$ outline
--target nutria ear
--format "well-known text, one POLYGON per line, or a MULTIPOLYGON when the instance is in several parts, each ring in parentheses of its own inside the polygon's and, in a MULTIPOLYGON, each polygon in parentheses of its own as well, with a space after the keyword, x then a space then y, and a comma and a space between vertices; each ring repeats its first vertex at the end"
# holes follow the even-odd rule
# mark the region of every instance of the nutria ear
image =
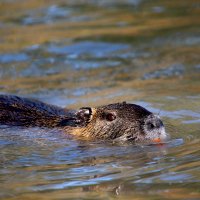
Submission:
POLYGON ((80 108, 78 112, 76 114, 77 119, 79 124, 85 125, 86 124, 91 120, 92 114, 92 108, 90 107, 84 107, 80 108))

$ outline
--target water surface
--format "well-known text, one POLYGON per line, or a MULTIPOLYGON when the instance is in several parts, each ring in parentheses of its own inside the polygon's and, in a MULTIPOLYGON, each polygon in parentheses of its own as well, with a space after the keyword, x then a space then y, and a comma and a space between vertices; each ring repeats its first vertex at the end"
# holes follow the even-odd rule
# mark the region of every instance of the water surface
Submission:
POLYGON ((39 99, 43 101, 63 107, 76 108, 83 106, 96 106, 116 102, 125 101, 142 105, 162 117, 167 130, 171 135, 171 139, 166 145, 150 145, 116 144, 94 141, 79 141, 57 130, 53 130, 34 128, 19 128, 0 126, 0 198, 9 200, 26 199, 138 199, 200 199, 200 66, 200 23, 199 19, 200 11, 200 0, 182 1, 177 0, 171 1, 122 0, 100 1, 81 1, 77 0, 69 1, 14 1, 2 0, 0 6, 0 93, 10 93, 39 99))

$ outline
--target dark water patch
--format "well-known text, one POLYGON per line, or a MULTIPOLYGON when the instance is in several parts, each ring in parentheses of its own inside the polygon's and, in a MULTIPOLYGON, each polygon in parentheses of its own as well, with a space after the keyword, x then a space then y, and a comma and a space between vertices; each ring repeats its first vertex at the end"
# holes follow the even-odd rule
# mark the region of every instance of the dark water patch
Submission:
POLYGON ((185 68, 183 64, 175 64, 167 68, 154 71, 154 72, 147 73, 141 78, 144 80, 159 78, 167 78, 175 76, 183 76, 185 71, 185 68))
POLYGON ((173 47, 180 46, 195 46, 200 44, 200 39, 199 34, 191 33, 190 32, 188 33, 184 32, 181 30, 178 32, 165 35, 165 37, 161 37, 159 36, 154 39, 153 40, 152 42, 154 46, 164 46, 162 45, 169 46, 175 46, 173 47))

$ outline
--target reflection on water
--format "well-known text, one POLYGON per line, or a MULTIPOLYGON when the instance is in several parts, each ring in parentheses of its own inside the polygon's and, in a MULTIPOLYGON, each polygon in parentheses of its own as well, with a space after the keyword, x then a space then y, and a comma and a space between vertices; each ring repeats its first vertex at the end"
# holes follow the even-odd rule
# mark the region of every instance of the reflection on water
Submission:
POLYGON ((160 70, 157 70, 153 72, 148 73, 144 75, 143 79, 148 79, 159 78, 163 77, 178 76, 182 76, 184 72, 184 66, 181 64, 175 64, 173 65, 168 68, 160 70))
POLYGON ((58 54, 68 54, 66 55, 73 54, 71 55, 75 54, 75 57, 82 56, 80 55, 85 54, 94 55, 91 57, 95 58, 99 58, 109 56, 108 54, 118 50, 128 49, 128 45, 122 44, 118 44, 94 42, 89 42, 89 41, 87 42, 80 42, 76 44, 64 47, 58 47, 54 45, 50 45, 52 46, 48 47, 48 51, 51 53, 58 54))
POLYGON ((26 54, 22 53, 17 53, 19 54, 4 54, 0 55, 0 62, 3 63, 7 63, 11 62, 9 63, 16 62, 20 62, 28 60, 28 56, 26 54))
POLYGON ((137 0, 83 1, 76 0, 70 1, 9 1, 5 0, 0 2, 0 93, 12 93, 24 96, 36 98, 46 102, 64 107, 77 108, 84 106, 95 106, 110 103, 124 101, 140 104, 162 117, 167 130, 171 135, 171 140, 167 144, 157 145, 114 144, 103 142, 79 141, 60 131, 36 128, 32 129, 0 126, 0 199, 113 199, 118 196, 123 199, 200 199, 199 185, 200 155, 199 145, 200 121, 200 69, 199 4, 200 0, 184 1, 155 1, 137 0))

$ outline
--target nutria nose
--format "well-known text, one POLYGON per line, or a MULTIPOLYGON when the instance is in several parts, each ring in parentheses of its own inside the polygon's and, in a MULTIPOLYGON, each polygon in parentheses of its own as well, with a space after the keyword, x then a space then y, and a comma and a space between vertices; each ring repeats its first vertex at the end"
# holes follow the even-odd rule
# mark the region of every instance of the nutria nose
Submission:
POLYGON ((155 121, 155 127, 158 128, 163 127, 164 126, 162 121, 161 120, 157 118, 155 121))

